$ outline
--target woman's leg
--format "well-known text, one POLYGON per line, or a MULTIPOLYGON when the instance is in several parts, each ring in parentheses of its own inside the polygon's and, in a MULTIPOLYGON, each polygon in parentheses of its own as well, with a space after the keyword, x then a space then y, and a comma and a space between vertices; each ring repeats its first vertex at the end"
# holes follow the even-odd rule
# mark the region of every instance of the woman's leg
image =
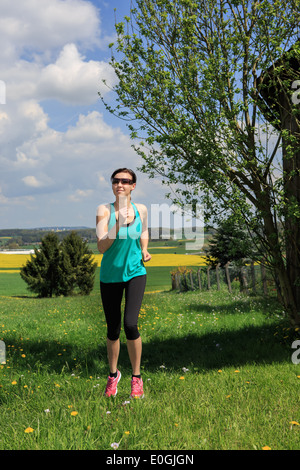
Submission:
POLYGON ((132 278, 131 280, 126 283, 125 290, 125 301, 124 324, 124 328, 127 340, 127 345, 129 357, 131 362, 133 375, 140 375, 140 369, 142 350, 142 341, 137 326, 139 313, 143 298, 146 282, 146 275, 132 278))
POLYGON ((122 283, 104 283, 100 282, 100 287, 102 302, 107 324, 107 350, 110 373, 115 373, 117 370, 117 366, 120 348, 119 337, 121 326, 121 303, 123 294, 124 284, 122 283))
POLYGON ((117 367, 120 349, 120 343, 119 339, 112 341, 107 338, 107 352, 110 374, 115 374, 117 371, 117 367))
POLYGON ((130 360, 132 367, 132 375, 139 376, 140 374, 141 357, 142 353, 142 344, 141 337, 138 338, 134 340, 127 340, 127 347, 130 360))

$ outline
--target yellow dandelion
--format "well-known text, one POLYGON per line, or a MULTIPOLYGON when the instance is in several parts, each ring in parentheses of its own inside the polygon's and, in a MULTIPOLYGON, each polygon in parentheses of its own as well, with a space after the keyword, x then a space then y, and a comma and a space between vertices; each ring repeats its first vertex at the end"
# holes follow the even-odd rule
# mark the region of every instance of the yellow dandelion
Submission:
POLYGON ((78 412, 76 411, 72 411, 71 414, 71 416, 77 416, 78 414, 78 412))
POLYGON ((11 382, 13 384, 11 385, 16 385, 17 384, 17 380, 16 382, 15 380, 11 382))
POLYGON ((181 376, 179 379, 181 380, 185 380, 185 377, 181 376))
POLYGON ((27 427, 24 432, 27 433, 31 433, 35 430, 33 428, 29 427, 27 427))
POLYGON ((262 450, 270 450, 272 449, 268 446, 264 446, 263 448, 262 446, 262 450))
POLYGON ((124 433, 125 435, 129 435, 130 433, 130 431, 125 431, 124 433))
POLYGON ((27 356, 24 354, 22 354, 21 357, 24 358, 27 356))

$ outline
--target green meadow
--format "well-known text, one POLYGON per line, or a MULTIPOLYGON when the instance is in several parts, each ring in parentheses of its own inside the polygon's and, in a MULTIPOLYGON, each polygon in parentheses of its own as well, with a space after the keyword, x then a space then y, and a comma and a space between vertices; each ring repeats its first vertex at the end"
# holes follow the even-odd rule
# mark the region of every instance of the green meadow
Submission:
POLYGON ((158 450, 282 450, 299 449, 300 435, 299 393, 300 389, 300 365, 292 363, 294 332, 282 316, 282 309, 275 297, 246 296, 237 291, 230 296, 226 289, 179 293, 170 291, 170 268, 148 268, 148 282, 140 316, 139 326, 143 342, 142 370, 145 396, 142 400, 129 400, 131 370, 126 348, 126 340, 122 330, 119 368, 122 373, 117 396, 109 399, 103 396, 108 372, 106 353, 106 327, 100 299, 97 274, 94 290, 90 296, 43 299, 32 297, 18 273, 0 273, 0 338, 6 346, 6 364, 0 365, 0 449, 51 450, 158 450))

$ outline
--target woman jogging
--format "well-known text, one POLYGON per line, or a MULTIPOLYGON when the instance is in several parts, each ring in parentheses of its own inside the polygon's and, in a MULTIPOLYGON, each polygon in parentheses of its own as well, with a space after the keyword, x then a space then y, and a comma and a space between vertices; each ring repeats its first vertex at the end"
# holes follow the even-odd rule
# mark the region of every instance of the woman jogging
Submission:
POLYGON ((131 194, 136 186, 136 174, 131 170, 124 167, 114 171, 111 177, 112 187, 116 202, 105 205, 100 205, 97 210, 97 216, 96 220, 97 230, 98 249, 103 255, 100 271, 100 287, 102 302, 107 324, 107 352, 110 371, 105 392, 105 396, 115 396, 117 392, 117 385, 121 377, 121 373, 117 368, 120 346, 119 338, 121 326, 121 302, 124 289, 125 291, 124 329, 127 341, 127 347, 130 360, 132 366, 131 397, 140 398, 144 396, 140 367, 141 362, 142 342, 137 326, 139 313, 144 293, 146 282, 146 270, 143 263, 150 260, 152 256, 147 252, 148 244, 147 210, 144 205, 131 203, 131 194))

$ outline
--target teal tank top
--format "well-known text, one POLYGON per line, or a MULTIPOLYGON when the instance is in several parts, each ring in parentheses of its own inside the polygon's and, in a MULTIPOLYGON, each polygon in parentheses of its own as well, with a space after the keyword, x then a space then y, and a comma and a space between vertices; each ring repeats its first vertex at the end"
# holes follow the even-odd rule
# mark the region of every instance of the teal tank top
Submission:
MULTIPOLYGON (((136 206, 132 203, 135 213, 135 219, 127 226, 120 227, 119 231, 113 243, 107 251, 103 255, 100 270, 100 281, 104 283, 126 282, 134 277, 144 275, 147 273, 143 263, 140 242, 140 238, 142 231, 142 222, 136 206)), ((111 212, 108 227, 108 232, 116 223, 116 219, 114 205, 115 204, 111 203, 111 212)))

